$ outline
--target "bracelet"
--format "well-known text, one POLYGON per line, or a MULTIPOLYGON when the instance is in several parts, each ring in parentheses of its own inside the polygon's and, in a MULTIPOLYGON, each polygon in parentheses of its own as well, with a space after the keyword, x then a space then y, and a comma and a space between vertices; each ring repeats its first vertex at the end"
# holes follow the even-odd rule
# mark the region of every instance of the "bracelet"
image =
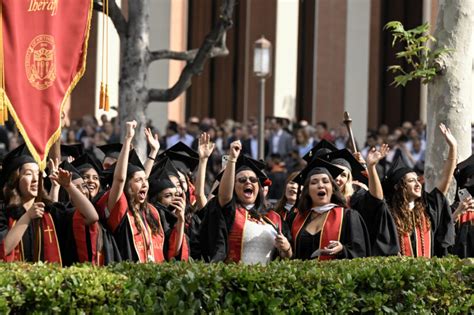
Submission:
POLYGON ((229 157, 228 162, 236 163, 237 159, 230 159, 229 157))
POLYGON ((150 156, 148 156, 148 159, 150 159, 154 161, 156 159, 150 156))

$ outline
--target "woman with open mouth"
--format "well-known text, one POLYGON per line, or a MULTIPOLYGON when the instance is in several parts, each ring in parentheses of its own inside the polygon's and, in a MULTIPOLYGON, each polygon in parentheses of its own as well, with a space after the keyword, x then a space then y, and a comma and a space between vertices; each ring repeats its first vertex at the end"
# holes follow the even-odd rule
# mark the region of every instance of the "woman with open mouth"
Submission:
POLYGON ((456 166, 457 148, 457 142, 449 129, 444 124, 440 124, 439 128, 449 148, 448 157, 444 164, 442 174, 435 188, 430 192, 425 192, 422 185, 418 179, 418 175, 410 168, 406 166, 400 156, 394 160, 384 180, 383 191, 389 208, 395 221, 400 245, 400 254, 405 256, 420 257, 445 256, 448 252, 448 248, 454 244, 454 225, 449 204, 445 196, 453 177, 452 175, 456 166))
POLYGON ((162 262, 166 259, 172 259, 176 257, 187 259, 180 254, 184 240, 184 211, 185 203, 183 198, 176 198, 170 203, 174 206, 177 222, 170 234, 166 235, 158 210, 148 202, 149 183, 145 170, 139 159, 135 159, 134 164, 129 163, 129 153, 132 140, 135 134, 136 121, 126 122, 126 136, 117 162, 114 171, 113 180, 111 188, 102 198, 106 200, 107 208, 111 211, 107 220, 108 226, 114 235, 123 260, 128 260, 141 263, 150 262, 162 262))
POLYGON ((292 249, 288 240, 282 233, 283 228, 281 217, 275 212, 266 208, 262 188, 262 183, 266 178, 262 172, 258 162, 241 154, 242 144, 238 141, 233 141, 230 146, 229 160, 221 178, 216 197, 209 201, 207 207, 206 217, 203 221, 201 240, 203 256, 206 261, 212 261, 241 262, 245 264, 266 264, 277 256, 288 258, 292 256, 292 249))
POLYGON ((358 212, 350 209, 345 209, 345 200, 334 180, 343 170, 323 160, 316 158, 302 170, 295 180, 299 184, 304 186, 298 206, 298 211, 295 217, 289 220, 293 242, 294 257, 305 260, 312 259, 327 260, 339 258, 348 258, 365 257, 370 255, 370 245, 368 233, 362 218, 358 212))

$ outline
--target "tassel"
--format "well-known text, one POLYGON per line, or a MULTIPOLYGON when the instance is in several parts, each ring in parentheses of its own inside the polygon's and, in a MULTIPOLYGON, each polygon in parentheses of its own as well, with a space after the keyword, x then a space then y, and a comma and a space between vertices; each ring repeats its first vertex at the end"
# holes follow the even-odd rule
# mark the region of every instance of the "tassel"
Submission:
POLYGON ((0 125, 4 125, 5 123, 4 116, 5 118, 4 112, 6 109, 4 102, 4 91, 2 88, 0 91, 0 125))
POLYGON ((103 82, 101 82, 100 87, 99 104, 99 109, 104 109, 104 104, 105 106, 104 102, 105 98, 104 91, 104 86, 103 82))
POLYGON ((105 100, 104 109, 107 113, 110 109, 109 100, 108 85, 109 84, 106 84, 105 89, 105 100))

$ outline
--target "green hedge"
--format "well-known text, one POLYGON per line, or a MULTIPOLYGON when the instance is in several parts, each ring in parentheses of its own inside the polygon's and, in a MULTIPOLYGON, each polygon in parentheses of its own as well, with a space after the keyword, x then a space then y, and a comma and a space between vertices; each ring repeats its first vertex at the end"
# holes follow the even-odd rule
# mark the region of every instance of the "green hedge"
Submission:
POLYGON ((94 268, 88 265, 81 265, 62 269, 54 265, 0 264, 0 313, 106 313, 123 314, 146 313, 150 314, 165 313, 272 313, 347 313, 351 312, 388 313, 468 313, 473 311, 474 264, 472 260, 460 260, 453 257, 433 260, 401 258, 394 257, 349 260, 319 263, 312 261, 275 262, 266 267, 258 266, 192 263, 171 263, 159 265, 141 265, 124 263, 104 268, 94 268))

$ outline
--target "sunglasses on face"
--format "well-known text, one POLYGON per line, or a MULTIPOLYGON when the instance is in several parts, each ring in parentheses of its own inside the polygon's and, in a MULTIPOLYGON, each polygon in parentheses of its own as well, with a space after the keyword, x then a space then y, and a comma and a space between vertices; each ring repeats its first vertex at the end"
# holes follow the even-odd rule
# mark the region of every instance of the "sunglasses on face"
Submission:
POLYGON ((258 182, 258 178, 253 176, 247 177, 248 176, 244 176, 237 178, 237 181, 242 184, 246 183, 248 179, 251 183, 256 183, 258 182))

